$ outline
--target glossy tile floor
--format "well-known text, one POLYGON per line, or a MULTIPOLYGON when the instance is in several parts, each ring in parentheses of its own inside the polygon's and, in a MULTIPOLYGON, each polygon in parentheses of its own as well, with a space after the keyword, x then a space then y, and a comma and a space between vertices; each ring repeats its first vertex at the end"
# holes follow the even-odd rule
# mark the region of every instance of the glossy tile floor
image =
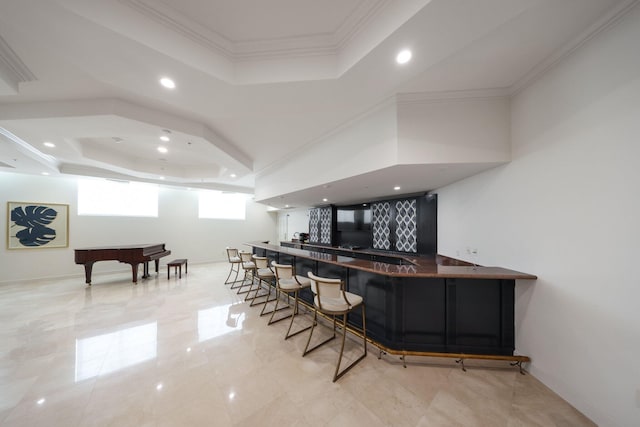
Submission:
MULTIPOLYGON (((167 280, 165 266, 161 274, 133 285, 128 274, 96 275, 92 287, 86 287, 80 278, 0 285, 0 426, 326 426, 589 426, 594 424, 530 375, 521 375, 504 361, 496 364, 467 362, 468 372, 463 372, 452 359, 409 358, 406 370, 398 358, 387 355, 378 361, 376 348, 370 346, 369 356, 335 384, 331 380, 338 351, 335 340, 302 359, 307 333, 283 341, 288 320, 267 326, 267 316, 259 317, 260 306, 251 307, 223 283, 229 266, 224 263, 190 266, 188 276, 167 280)), ((357 356, 357 342, 348 339, 347 356, 357 356)), ((310 316, 296 318, 296 328, 309 324, 310 316)))

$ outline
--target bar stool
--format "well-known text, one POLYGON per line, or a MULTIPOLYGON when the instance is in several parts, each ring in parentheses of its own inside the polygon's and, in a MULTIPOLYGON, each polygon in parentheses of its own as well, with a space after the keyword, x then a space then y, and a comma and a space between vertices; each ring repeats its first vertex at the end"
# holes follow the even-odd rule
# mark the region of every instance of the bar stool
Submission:
MULTIPOLYGON (((256 266, 255 275, 257 279, 257 287, 254 291, 253 297, 250 297, 248 293, 244 301, 251 300, 250 306, 261 304, 265 304, 274 300, 270 299, 272 283, 275 279, 275 274, 269 265, 267 257, 261 257, 254 254, 252 258, 256 266), (265 294, 259 295, 263 282, 267 285, 269 291, 265 294), (256 302, 257 298, 267 297, 266 300, 256 302)), ((263 308, 261 315, 263 315, 264 307, 263 308)))
POLYGON ((237 288, 237 294, 247 294, 251 292, 255 280, 255 276, 256 266, 252 258, 252 253, 250 252, 238 251, 241 259, 241 264, 244 274, 241 284, 237 288), (247 286, 249 286, 249 290, 244 290, 242 289, 247 286), (252 281, 247 285, 246 283, 249 278, 252 281))
POLYGON ((276 277, 276 303, 268 324, 269 325, 291 317, 290 323, 284 339, 287 339, 311 328, 311 326, 304 328, 293 333, 290 333, 293 324, 294 318, 298 313, 299 309, 298 297, 300 290, 311 287, 311 280, 303 276, 295 275, 295 270, 293 265, 287 265, 279 264, 274 261, 272 265, 274 269, 276 277), (284 291, 287 295, 288 306, 294 310, 291 315, 274 320, 275 311, 278 311, 279 293, 284 291), (289 300, 292 293, 294 296, 294 304, 292 307, 289 300))
POLYGON ((230 270, 227 278, 224 283, 233 285, 229 289, 234 289, 239 286, 235 286, 235 283, 238 282, 237 278, 239 274, 240 268, 242 261, 239 255, 238 249, 226 247, 226 251, 227 255, 230 266, 230 270), (234 271, 236 273, 233 281, 229 281, 230 277, 234 271))
POLYGON ((303 353, 303 357, 324 344, 332 340, 336 337, 336 316, 342 315, 342 336, 341 349, 333 379, 334 382, 341 377, 367 355, 366 337, 365 308, 362 297, 344 290, 344 282, 340 279, 323 278, 315 275, 311 272, 307 273, 311 281, 311 288, 314 294, 314 317, 311 329, 305 349, 303 353), (347 315, 358 306, 361 306, 362 320, 362 332, 364 352, 359 358, 354 361, 341 371, 340 370, 344 349, 346 334, 346 327, 347 315), (319 312, 333 317, 333 336, 325 340, 309 349, 309 345, 316 325, 319 312))

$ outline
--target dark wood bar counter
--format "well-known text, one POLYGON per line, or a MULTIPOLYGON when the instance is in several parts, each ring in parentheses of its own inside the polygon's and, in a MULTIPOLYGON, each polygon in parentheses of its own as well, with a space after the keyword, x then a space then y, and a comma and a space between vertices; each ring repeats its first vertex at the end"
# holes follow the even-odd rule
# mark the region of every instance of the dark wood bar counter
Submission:
MULTIPOLYGON (((279 262, 295 265, 298 274, 306 275, 310 271, 320 276, 343 279, 348 291, 363 296, 367 309, 367 332, 371 341, 385 351, 405 355, 452 355, 462 358, 496 358, 520 362, 529 359, 523 356, 515 356, 514 299, 515 280, 536 280, 536 276, 498 267, 477 266, 441 256, 427 257, 348 249, 305 245, 305 249, 253 242, 247 244, 257 254, 279 262)), ((312 304, 312 293, 308 290, 300 295, 308 304, 312 304)), ((362 321, 356 316, 348 318, 350 324, 359 328, 362 321)))

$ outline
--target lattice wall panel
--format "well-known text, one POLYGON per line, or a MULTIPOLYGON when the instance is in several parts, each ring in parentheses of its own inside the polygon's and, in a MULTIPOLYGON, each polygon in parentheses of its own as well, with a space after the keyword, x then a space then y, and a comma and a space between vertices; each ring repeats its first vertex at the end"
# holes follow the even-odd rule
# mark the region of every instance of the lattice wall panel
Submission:
POLYGON ((391 246, 390 239, 391 208, 390 202, 383 202, 381 203, 376 203, 372 205, 373 221, 373 247, 376 249, 390 250, 391 246))
POLYGON ((395 202, 396 212, 395 222, 396 224, 396 239, 395 246, 397 251, 408 252, 417 252, 417 223, 416 200, 403 200, 395 202))
POLYGON ((311 209, 309 213, 309 243, 319 243, 318 225, 319 223, 319 209, 311 209))
POLYGON ((319 208, 320 214, 320 243, 325 244, 331 244, 331 228, 332 222, 331 220, 332 214, 330 206, 325 208, 319 208))

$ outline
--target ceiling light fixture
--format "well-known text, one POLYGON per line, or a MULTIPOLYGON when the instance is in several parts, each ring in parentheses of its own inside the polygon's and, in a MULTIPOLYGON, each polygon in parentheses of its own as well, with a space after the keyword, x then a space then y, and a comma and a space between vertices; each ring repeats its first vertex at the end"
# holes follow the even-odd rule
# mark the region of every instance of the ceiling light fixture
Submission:
POLYGON ((55 148, 55 144, 51 142, 47 141, 46 141, 42 144, 45 146, 51 148, 55 148))
POLYGON ((237 175, 235 173, 231 173, 233 174, 230 174, 231 179, 232 178, 236 178, 237 175))
POLYGON ((408 49, 404 49, 397 54, 396 58, 396 62, 399 64, 405 64, 411 60, 412 56, 412 52, 408 49))
POLYGON ((323 198, 322 200, 323 202, 327 202, 329 200, 327 198, 323 198))
POLYGON ((170 140, 171 139, 167 136, 165 135, 161 135, 163 136, 160 136, 160 140, 164 141, 165 142, 169 142, 170 140))
POLYGON ((50 174, 47 172, 42 172, 41 174, 45 176, 48 176, 50 174))
POLYGON ((400 190, 402 188, 399 186, 395 186, 393 189, 396 191, 400 190))
POLYGON ((176 86, 175 82, 170 78, 166 77, 164 77, 160 79, 160 84, 166 88, 170 89, 174 89, 176 86))
POLYGON ((161 153, 167 153, 168 151, 168 149, 167 148, 163 146, 160 146, 156 149, 161 153))

